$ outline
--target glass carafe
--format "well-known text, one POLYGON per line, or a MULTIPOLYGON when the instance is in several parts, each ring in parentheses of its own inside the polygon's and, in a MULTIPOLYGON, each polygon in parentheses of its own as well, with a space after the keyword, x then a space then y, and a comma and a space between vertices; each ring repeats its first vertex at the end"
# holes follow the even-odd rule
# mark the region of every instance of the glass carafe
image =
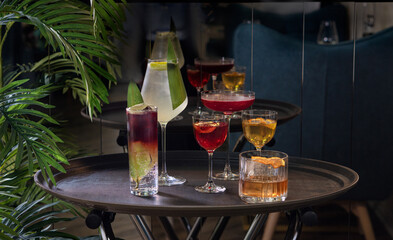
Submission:
POLYGON ((167 59, 168 55, 168 41, 171 41, 176 57, 178 60, 178 64, 179 68, 182 68, 184 64, 184 58, 183 54, 179 40, 176 35, 175 32, 157 32, 152 51, 150 58, 151 59, 167 59))

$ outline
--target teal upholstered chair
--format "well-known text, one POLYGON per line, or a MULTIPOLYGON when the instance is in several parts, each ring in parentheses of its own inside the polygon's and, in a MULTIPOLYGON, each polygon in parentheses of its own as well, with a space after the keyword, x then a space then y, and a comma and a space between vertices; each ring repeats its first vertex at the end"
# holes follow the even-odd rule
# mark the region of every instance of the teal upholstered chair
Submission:
MULTIPOLYGON (((253 72, 248 72, 247 83, 250 83, 250 76, 253 75, 253 89, 256 93, 256 97, 285 101, 302 107, 302 115, 281 126, 277 129, 275 149, 286 152, 291 155, 298 155, 338 163, 352 168, 360 175, 359 184, 343 198, 355 200, 382 200, 392 193, 393 180, 391 173, 393 166, 393 128, 391 123, 393 116, 393 27, 368 37, 356 40, 355 71, 353 71, 353 52, 354 43, 350 41, 328 46, 306 41, 304 45, 304 78, 302 87, 302 44, 301 40, 284 35, 259 24, 254 24, 253 33, 253 72)), ((237 64, 251 67, 251 24, 242 24, 235 30, 233 41, 233 51, 237 64)))

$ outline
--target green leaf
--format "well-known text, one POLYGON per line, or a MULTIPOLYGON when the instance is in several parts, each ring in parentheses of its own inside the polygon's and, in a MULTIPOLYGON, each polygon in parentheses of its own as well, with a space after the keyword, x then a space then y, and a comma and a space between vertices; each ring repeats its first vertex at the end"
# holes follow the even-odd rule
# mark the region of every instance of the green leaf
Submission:
POLYGON ((131 81, 129 84, 128 88, 127 97, 127 107, 130 107, 144 102, 142 96, 138 87, 135 82, 131 81))
POLYGON ((24 143, 23 138, 19 133, 18 138, 18 146, 17 153, 15 161, 15 167, 16 169, 19 168, 20 164, 22 160, 22 158, 24 151, 24 143))
MULTIPOLYGON (((13 240, 13 238, 11 238, 3 233, 1 231, 0 233, 0 239, 7 240, 13 240)), ((15 236, 17 236, 16 234, 15 236)))
POLYGON ((173 47, 172 41, 168 38, 168 53, 167 58, 168 62, 167 67, 169 86, 172 103, 172 108, 175 109, 179 106, 186 100, 187 96, 186 92, 181 73, 180 72, 179 66, 177 62, 177 58, 173 47))

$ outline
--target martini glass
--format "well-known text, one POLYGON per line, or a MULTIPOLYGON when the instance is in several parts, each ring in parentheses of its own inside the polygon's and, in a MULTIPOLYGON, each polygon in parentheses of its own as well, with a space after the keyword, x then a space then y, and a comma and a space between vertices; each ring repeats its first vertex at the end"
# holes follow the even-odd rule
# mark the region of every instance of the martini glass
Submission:
POLYGON ((206 72, 211 74, 213 82, 213 89, 219 89, 222 87, 218 85, 217 79, 217 75, 221 73, 226 72, 232 69, 234 65, 234 59, 232 58, 220 57, 222 58, 195 58, 194 61, 195 67, 199 69, 203 72, 206 72))
POLYGON ((230 122, 232 114, 237 111, 241 111, 246 109, 250 107, 253 103, 255 99, 255 92, 251 91, 244 91, 214 90, 202 92, 201 97, 202 103, 208 108, 214 111, 223 112, 228 120, 228 144, 227 157, 225 167, 223 172, 215 175, 215 179, 226 180, 239 180, 239 175, 232 172, 230 165, 229 157, 230 137, 229 138, 230 130, 230 122))

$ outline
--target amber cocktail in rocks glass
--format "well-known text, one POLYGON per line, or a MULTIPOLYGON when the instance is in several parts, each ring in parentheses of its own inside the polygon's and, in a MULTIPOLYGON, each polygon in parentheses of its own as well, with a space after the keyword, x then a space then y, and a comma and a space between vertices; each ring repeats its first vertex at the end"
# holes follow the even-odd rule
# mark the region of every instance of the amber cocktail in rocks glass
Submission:
POLYGON ((203 148, 208 152, 208 180, 206 184, 202 186, 197 186, 195 189, 196 191, 206 193, 218 193, 223 192, 227 189, 223 186, 219 186, 214 183, 212 175, 213 165, 212 159, 214 151, 224 143, 227 137, 228 125, 224 115, 220 114, 206 114, 202 115, 193 115, 193 128, 195 137, 199 145, 203 148))
MULTIPOLYGON (((201 97, 202 103, 208 108, 215 111, 223 112, 228 120, 228 136, 230 131, 230 122, 232 114, 237 111, 241 111, 246 109, 250 107, 253 103, 255 99, 255 92, 251 91, 240 91, 218 90, 213 90, 209 91, 202 92, 201 97)), ((237 174, 232 172, 230 165, 229 156, 230 138, 228 137, 228 149, 226 162, 225 167, 223 172, 215 175, 215 179, 226 180, 237 180, 240 176, 237 174)))
POLYGON ((213 89, 219 89, 224 88, 224 86, 220 86, 217 81, 217 75, 221 73, 226 72, 232 69, 234 65, 234 59, 232 58, 220 57, 222 58, 196 58, 194 59, 194 63, 196 68, 203 72, 210 73, 212 77, 213 83, 213 89))
POLYGON ((285 153, 277 151, 266 150, 258 151, 253 150, 240 153, 239 158, 240 168, 239 195, 242 200, 248 203, 258 203, 279 201, 283 201, 287 198, 288 186, 288 155, 285 153))

